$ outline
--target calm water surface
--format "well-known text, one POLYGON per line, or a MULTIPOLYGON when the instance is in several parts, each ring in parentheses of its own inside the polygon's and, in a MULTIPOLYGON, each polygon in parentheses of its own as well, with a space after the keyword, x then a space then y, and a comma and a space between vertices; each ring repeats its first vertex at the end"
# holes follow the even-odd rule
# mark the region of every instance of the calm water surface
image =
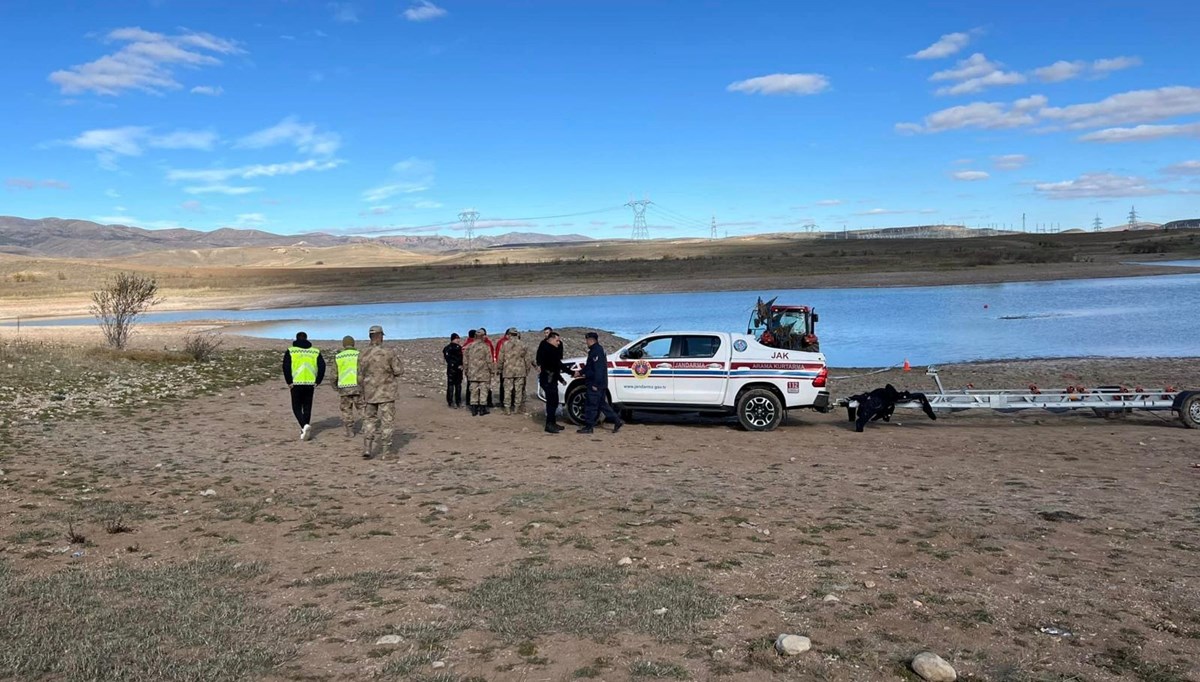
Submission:
MULTIPOLYGON (((778 296, 778 301, 814 306, 820 315, 818 327, 822 348, 833 366, 877 367, 909 361, 919 365, 997 358, 1083 356, 1200 356, 1200 273, 1163 276, 957 286, 618 295, 350 305, 243 311, 215 310, 154 313, 146 316, 147 323, 213 319, 252 323, 238 331, 260 337, 290 339, 301 328, 316 339, 337 339, 347 334, 364 337, 370 324, 382 324, 391 339, 446 336, 484 325, 495 335, 511 325, 524 330, 544 327, 596 327, 628 338, 660 328, 743 331, 756 296, 778 296)), ((75 319, 53 324, 93 324, 91 319, 75 319)))

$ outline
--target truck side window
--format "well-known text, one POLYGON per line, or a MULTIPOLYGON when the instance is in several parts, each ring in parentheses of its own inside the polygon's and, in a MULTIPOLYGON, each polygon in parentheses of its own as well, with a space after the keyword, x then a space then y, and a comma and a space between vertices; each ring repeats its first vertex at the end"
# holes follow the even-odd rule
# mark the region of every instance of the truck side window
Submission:
POLYGON ((696 358, 710 358, 715 356, 720 348, 721 342, 720 337, 710 336, 688 336, 683 339, 684 342, 681 357, 696 358))
POLYGON ((661 359, 669 357, 672 343, 672 337, 661 337, 646 341, 631 348, 626 356, 631 359, 661 359))

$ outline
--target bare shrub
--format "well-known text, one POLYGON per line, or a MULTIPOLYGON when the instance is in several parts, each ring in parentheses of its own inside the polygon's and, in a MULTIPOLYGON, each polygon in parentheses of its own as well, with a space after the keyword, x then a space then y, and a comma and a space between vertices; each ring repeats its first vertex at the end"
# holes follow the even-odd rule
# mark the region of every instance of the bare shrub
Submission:
POLYGON ((97 320, 107 342, 113 348, 124 349, 137 318, 162 300, 158 295, 158 287, 154 278, 126 272, 121 272, 110 279, 103 288, 93 293, 90 310, 97 320))
POLYGON ((188 333, 184 339, 184 352, 194 360, 198 362, 206 361, 211 359, 224 342, 223 338, 219 333, 188 333))

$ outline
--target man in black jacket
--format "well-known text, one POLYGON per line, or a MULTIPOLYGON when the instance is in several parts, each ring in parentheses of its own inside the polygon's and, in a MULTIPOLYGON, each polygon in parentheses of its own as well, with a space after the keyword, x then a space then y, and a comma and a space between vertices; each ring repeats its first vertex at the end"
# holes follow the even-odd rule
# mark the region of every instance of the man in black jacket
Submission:
POLYGON ((624 424, 610 405, 607 397, 608 377, 607 355, 600 343, 596 332, 588 332, 585 337, 588 348, 588 356, 583 370, 575 376, 585 378, 586 396, 586 405, 583 425, 576 433, 592 434, 599 411, 609 422, 613 424, 613 433, 617 433, 624 424))
POLYGON ((449 408, 462 408, 463 352, 460 342, 461 337, 456 333, 452 333, 449 344, 443 348, 443 356, 446 363, 447 377, 446 400, 449 408))
POLYGON ((545 432, 554 434, 562 431, 563 427, 556 423, 556 416, 559 404, 559 392, 560 374, 565 373, 570 374, 573 370, 563 362, 563 351, 561 347, 561 339, 557 333, 550 332, 538 347, 535 362, 539 372, 538 379, 544 395, 546 404, 545 432))
POLYGON ((282 367, 285 380, 290 389, 292 410, 301 428, 301 440, 311 440, 311 426, 312 406, 315 389, 323 380, 326 368, 324 360, 319 350, 313 348, 304 331, 297 332, 295 339, 283 356, 282 367))

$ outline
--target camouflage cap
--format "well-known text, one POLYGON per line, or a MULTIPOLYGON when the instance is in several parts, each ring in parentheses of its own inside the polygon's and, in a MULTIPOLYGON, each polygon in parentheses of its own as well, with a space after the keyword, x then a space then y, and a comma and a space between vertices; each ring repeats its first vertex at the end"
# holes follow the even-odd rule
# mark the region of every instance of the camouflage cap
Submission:
POLYGON ((343 337, 342 342, 343 347, 350 348, 355 346, 355 340, 353 336, 348 335, 343 337))
POLYGON ((378 325, 374 325, 369 328, 369 334, 378 334, 383 335, 384 333, 382 326, 378 325))
POLYGON ((519 333, 516 327, 511 327, 507 329, 506 334, 509 335, 518 335, 519 333))

